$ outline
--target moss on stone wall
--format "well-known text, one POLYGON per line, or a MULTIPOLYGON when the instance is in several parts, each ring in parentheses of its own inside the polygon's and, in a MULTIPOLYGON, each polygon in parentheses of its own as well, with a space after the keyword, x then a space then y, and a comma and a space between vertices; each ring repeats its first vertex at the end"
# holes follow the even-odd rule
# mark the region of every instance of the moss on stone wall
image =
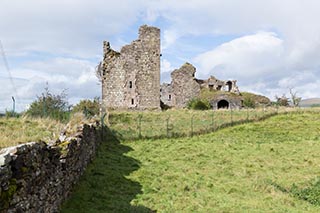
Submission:
POLYGON ((0 210, 4 209, 9 207, 11 201, 14 195, 17 190, 17 183, 16 179, 12 178, 11 180, 10 178, 8 189, 6 190, 1 191, 0 198, 0 210))
POLYGON ((211 101, 212 99, 216 99, 218 97, 222 95, 224 95, 230 98, 240 98, 242 97, 237 94, 224 91, 212 90, 207 89, 209 88, 202 88, 200 92, 199 99, 204 100, 211 101))

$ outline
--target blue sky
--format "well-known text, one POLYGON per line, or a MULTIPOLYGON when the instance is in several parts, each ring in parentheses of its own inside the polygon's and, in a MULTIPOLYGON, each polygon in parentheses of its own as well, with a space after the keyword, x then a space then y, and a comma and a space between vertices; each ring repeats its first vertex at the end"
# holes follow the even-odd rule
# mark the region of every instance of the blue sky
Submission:
POLYGON ((58 93, 67 88, 69 103, 75 104, 81 99, 100 96, 101 88, 94 72, 95 67, 102 58, 102 40, 110 40, 112 48, 119 50, 124 45, 137 38, 139 25, 146 24, 161 28, 162 68, 162 81, 170 82, 170 72, 188 61, 197 68, 197 77, 206 78, 213 75, 221 79, 237 79, 240 91, 250 91, 265 95, 273 99, 275 95, 288 94, 290 88, 294 88, 302 98, 320 97, 320 26, 317 22, 320 18, 320 2, 315 0, 304 1, 300 0, 265 1, 243 0, 239 1, 233 0, 125 0, 121 1, 95 0, 88 1, 80 0, 31 0, 27 1, 9 0, 0 0, 0 39, 4 48, 14 82, 13 86, 1 58, 0 63, 0 82, 2 86, 0 93, 0 112, 12 109, 11 95, 16 97, 18 110, 22 112, 42 91, 48 81, 51 91, 58 93))

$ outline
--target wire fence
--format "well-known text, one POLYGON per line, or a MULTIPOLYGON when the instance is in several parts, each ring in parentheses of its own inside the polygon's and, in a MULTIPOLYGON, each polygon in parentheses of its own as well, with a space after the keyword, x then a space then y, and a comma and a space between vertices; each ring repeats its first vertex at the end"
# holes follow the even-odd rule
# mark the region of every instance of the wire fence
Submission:
POLYGON ((279 113, 279 108, 266 108, 264 109, 252 109, 230 110, 204 111, 200 111, 180 110, 156 113, 157 112, 141 113, 134 112, 110 113, 109 120, 110 127, 119 138, 126 140, 161 138, 169 138, 189 136, 212 132, 224 127, 249 122, 261 120, 268 118, 279 113))
MULTIPOLYGON (((250 122, 262 120, 281 113, 286 113, 290 111, 299 111, 299 109, 282 108, 274 107, 268 107, 270 108, 254 109, 245 108, 238 110, 208 110, 204 111, 184 110, 153 111, 142 111, 144 112, 130 111, 118 112, 116 111, 110 112, 108 117, 106 113, 98 117, 101 123, 103 129, 105 128, 111 131, 118 139, 127 140, 149 139, 166 138, 189 137, 200 134, 212 132, 225 127, 250 122)), ((73 115, 73 111, 52 111, 43 110, 35 117, 40 117, 45 118, 49 117, 56 120, 66 123, 72 119, 73 115)), ((95 116, 85 109, 82 113, 88 118, 95 116)), ((102 139, 107 135, 102 132, 102 139)))

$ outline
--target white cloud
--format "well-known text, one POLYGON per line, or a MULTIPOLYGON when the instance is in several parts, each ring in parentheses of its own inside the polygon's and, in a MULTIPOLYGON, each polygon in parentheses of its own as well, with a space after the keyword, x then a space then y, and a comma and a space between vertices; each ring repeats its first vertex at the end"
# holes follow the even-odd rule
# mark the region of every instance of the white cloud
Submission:
POLYGON ((163 73, 168 72, 172 72, 173 70, 174 69, 169 61, 165 59, 162 59, 161 62, 161 72, 163 73))
POLYGON ((162 49, 165 50, 169 47, 175 43, 178 38, 178 36, 179 36, 177 32, 173 30, 164 30, 163 35, 163 40, 162 49))
POLYGON ((247 79, 255 79, 262 75, 273 75, 269 71, 273 72, 281 66, 281 58, 283 58, 283 44, 282 40, 272 33, 268 32, 259 32, 259 33, 242 37, 223 44, 212 50, 198 55, 194 60, 199 66, 198 72, 202 76, 207 76, 211 74, 219 76, 223 78, 230 78, 242 80, 247 79))
MULTIPOLYGON (((35 61, 31 63, 29 62, 24 65, 25 69, 12 70, 13 75, 17 77, 15 80, 16 84, 17 96, 17 103, 26 103, 19 106, 18 110, 22 110, 25 108, 25 104, 32 102, 35 98, 43 92, 47 81, 51 91, 56 94, 60 93, 62 90, 67 89, 68 96, 73 100, 77 100, 85 98, 92 98, 100 95, 100 87, 98 84, 98 80, 95 75, 94 69, 95 65, 88 61, 70 58, 56 58, 46 61, 35 61)), ((7 97, 16 96, 11 86, 8 90, 0 90, 0 97, 7 97)), ((2 80, 6 84, 8 84, 8 78, 0 78, 0 84, 2 80)), ((7 105, 3 105, 1 111, 8 107, 7 105)))
MULTIPOLYGON (((90 97, 101 92, 92 72, 102 55, 102 40, 112 40, 111 45, 118 47, 126 41, 130 41, 138 25, 147 23, 161 28, 162 36, 162 52, 165 57, 162 61, 162 79, 168 79, 171 68, 182 61, 195 59, 199 77, 206 77, 210 73, 222 78, 238 78, 239 87, 269 95, 286 92, 288 85, 301 82, 308 86, 297 86, 298 91, 307 97, 320 96, 319 83, 316 79, 320 74, 320 28, 318 22, 320 18, 320 2, 316 0, 303 1, 299 0, 266 1, 244 0, 240 1, 228 0, 174 0, 126 0, 119 3, 109 0, 55 0, 31 0, 23 2, 16 0, 2 0, 0 4, 0 38, 4 45, 16 84, 26 101, 38 94, 48 80, 54 91, 64 87, 69 88, 70 98, 90 97), (202 38, 209 39, 228 37, 220 42, 202 43, 202 38), (92 86, 92 90, 84 89, 92 86)), ((11 98, 11 87, 6 74, 0 73, 0 80, 7 90, 0 92, 0 102, 11 98)))
POLYGON ((17 54, 24 52, 41 51, 59 54, 70 54, 74 56, 86 57, 90 57, 94 54, 100 53, 100 49, 101 41, 92 38, 107 38, 120 32, 137 20, 141 5, 140 1, 127 0, 126 3, 116 4, 112 1, 94 0, 90 1, 80 0, 57 0, 53 1, 47 0, 30 0, 27 2, 23 2, 16 0, 2 0, 0 10, 0 20, 1 38, 8 49, 8 53, 17 54))
POLYGON ((299 54, 293 53, 294 49, 286 46, 287 44, 274 33, 266 32, 260 32, 253 35, 244 36, 223 44, 210 51, 198 55, 194 60, 199 67, 198 72, 199 76, 205 77, 211 74, 223 79, 237 79, 240 87, 240 90, 254 92, 266 95, 272 99, 277 95, 288 94, 290 88, 296 89, 303 98, 320 97, 320 86, 318 86, 317 76, 319 76, 320 72, 317 68, 319 63, 311 53, 312 57, 306 57, 309 55, 308 51, 300 51, 299 54))

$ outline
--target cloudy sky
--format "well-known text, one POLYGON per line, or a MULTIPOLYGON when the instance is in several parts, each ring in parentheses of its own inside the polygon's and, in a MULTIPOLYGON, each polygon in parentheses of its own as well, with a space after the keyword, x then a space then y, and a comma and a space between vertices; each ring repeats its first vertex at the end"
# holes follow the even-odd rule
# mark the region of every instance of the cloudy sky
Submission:
POLYGON ((12 109, 11 97, 16 96, 18 111, 24 110, 43 90, 47 81, 54 94, 67 89, 69 102, 73 104, 81 99, 99 96, 101 91, 99 83, 93 71, 102 57, 102 40, 111 41, 111 47, 117 50, 136 39, 139 26, 145 24, 156 26, 161 29, 162 65, 162 82, 170 82, 170 72, 187 61, 193 64, 197 69, 196 78, 206 78, 213 75, 221 79, 237 79, 240 90, 254 92, 265 95, 272 99, 277 95, 288 94, 289 88, 294 88, 302 98, 320 97, 320 12, 320 1, 316 0, 212 0, 126 0, 119 1, 95 0, 87 1, 83 0, 0 0, 0 38, 11 73, 7 71, 2 55, 0 55, 0 112, 12 109))

